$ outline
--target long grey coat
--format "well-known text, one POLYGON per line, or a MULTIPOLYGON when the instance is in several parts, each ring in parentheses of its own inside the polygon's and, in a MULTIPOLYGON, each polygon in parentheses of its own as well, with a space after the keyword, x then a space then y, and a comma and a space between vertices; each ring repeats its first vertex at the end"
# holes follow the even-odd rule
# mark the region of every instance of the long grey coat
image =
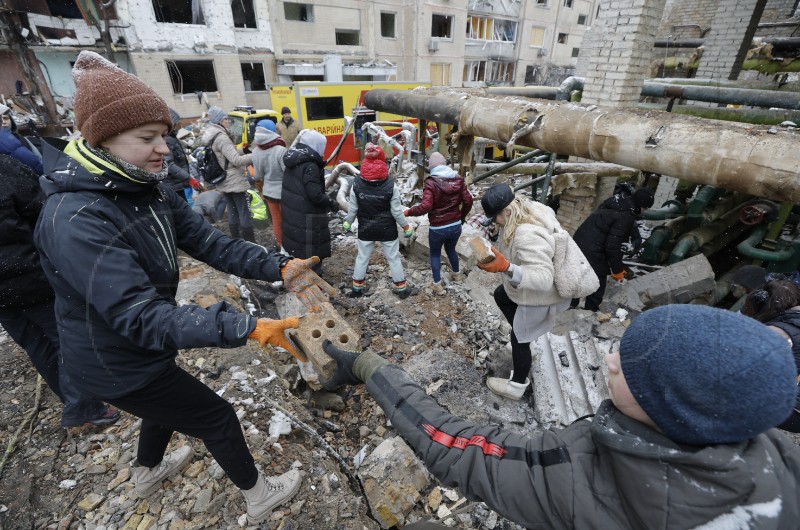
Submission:
POLYGON ((246 166, 252 163, 252 155, 246 155, 239 152, 225 129, 221 126, 209 123, 203 135, 204 145, 208 145, 213 140, 212 149, 220 165, 224 168, 226 160, 228 161, 227 176, 223 181, 216 185, 216 190, 223 193, 244 193, 250 188, 247 178, 246 166))

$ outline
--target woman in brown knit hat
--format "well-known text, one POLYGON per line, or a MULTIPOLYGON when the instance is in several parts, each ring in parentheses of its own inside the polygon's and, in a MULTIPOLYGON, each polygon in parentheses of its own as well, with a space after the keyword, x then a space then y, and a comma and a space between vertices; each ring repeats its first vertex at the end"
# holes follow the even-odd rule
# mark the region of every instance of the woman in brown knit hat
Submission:
POLYGON ((224 302, 205 309, 195 305, 178 305, 175 298, 179 276, 178 249, 223 271, 249 278, 283 282, 312 310, 334 290, 309 270, 319 259, 297 260, 266 251, 262 246, 230 238, 209 224, 162 182, 167 174, 165 158, 169 151, 164 139, 172 124, 167 104, 135 76, 127 74, 94 52, 81 52, 72 71, 77 87, 74 104, 77 125, 84 138, 67 143, 57 139, 45 145, 45 176, 40 179, 47 198, 35 236, 43 268, 56 293, 55 305, 64 369, 78 388, 142 419, 137 458, 131 473, 137 495, 147 496, 159 488, 162 481, 188 465, 194 453, 187 443, 165 456, 165 451, 174 431, 201 439, 232 481, 243 491, 251 524, 265 519, 274 507, 288 500, 298 491, 302 479, 296 469, 272 478, 258 473, 231 404, 179 367, 175 361, 178 350, 199 347, 239 347, 249 339, 282 347, 298 356, 283 331, 299 324, 295 317, 280 321, 257 319, 234 310, 224 302))

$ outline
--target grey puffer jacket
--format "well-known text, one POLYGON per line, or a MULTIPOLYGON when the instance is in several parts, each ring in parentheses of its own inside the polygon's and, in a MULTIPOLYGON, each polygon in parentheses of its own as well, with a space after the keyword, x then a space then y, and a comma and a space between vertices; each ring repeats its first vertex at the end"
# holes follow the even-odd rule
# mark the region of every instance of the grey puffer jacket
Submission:
MULTIPOLYGON (((283 157, 287 151, 286 147, 279 145, 275 145, 266 149, 262 149, 259 145, 254 145, 252 157, 254 168, 254 180, 263 182, 262 195, 268 198, 280 201, 281 197, 282 184, 285 168, 283 157)), ((264 143, 268 143, 280 138, 277 134, 270 131, 266 131, 265 136, 266 139, 264 143)))
POLYGON ((491 425, 481 425, 450 415, 399 367, 388 363, 377 370, 367 381, 367 387, 400 434, 406 439, 431 472, 448 487, 458 487, 468 499, 482 501, 503 516, 531 529, 730 529, 797 529, 800 518, 800 448, 776 428, 743 443, 700 447, 678 445, 656 431, 621 413, 609 400, 601 404, 593 421, 581 420, 560 432, 551 430, 525 437, 491 425))
POLYGON ((213 139, 212 149, 220 165, 225 168, 225 161, 228 160, 227 177, 214 188, 218 191, 224 193, 244 193, 250 188, 247 178, 246 166, 252 163, 252 155, 246 155, 239 152, 233 142, 228 133, 222 126, 214 124, 208 124, 203 136, 203 144, 208 145, 213 139))

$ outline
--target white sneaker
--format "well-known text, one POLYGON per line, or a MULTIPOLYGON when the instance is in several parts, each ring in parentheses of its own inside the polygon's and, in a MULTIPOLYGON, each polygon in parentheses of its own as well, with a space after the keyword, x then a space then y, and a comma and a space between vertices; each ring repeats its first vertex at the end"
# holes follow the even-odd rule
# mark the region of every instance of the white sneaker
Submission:
POLYGON ((245 498, 247 506, 247 519, 249 524, 253 525, 263 521, 270 515, 273 509, 292 498, 297 492, 302 482, 300 472, 295 469, 291 470, 277 477, 269 477, 260 473, 256 485, 247 490, 241 490, 245 498))
POLYGON ((487 386, 494 394, 514 400, 520 400, 530 384, 530 380, 526 379, 525 383, 517 383, 505 378, 489 377, 487 380, 487 386))
POLYGON ((165 456, 157 467, 150 468, 139 465, 134 465, 132 469, 132 475, 136 493, 140 498, 149 496, 158 489, 163 481, 176 473, 181 471, 191 460, 193 456, 193 451, 190 446, 185 445, 165 456))

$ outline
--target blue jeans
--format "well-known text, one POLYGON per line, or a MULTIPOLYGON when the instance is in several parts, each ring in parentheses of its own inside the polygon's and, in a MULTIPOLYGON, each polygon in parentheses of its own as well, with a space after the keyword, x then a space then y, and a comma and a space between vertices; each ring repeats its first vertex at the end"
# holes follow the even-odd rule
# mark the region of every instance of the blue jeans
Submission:
POLYGON ((12 339, 25 350, 37 371, 64 405, 61 421, 61 427, 77 426, 102 415, 105 411, 104 403, 95 398, 84 395, 74 388, 64 370, 60 370, 60 348, 53 302, 49 301, 32 307, 10 311, 0 311, 0 323, 12 339))
POLYGON ((429 230, 430 260, 434 283, 439 283, 441 280, 441 253, 443 245, 453 272, 460 272, 460 268, 458 255, 455 249, 462 232, 461 224, 459 224, 440 229, 434 229, 432 226, 429 230))

